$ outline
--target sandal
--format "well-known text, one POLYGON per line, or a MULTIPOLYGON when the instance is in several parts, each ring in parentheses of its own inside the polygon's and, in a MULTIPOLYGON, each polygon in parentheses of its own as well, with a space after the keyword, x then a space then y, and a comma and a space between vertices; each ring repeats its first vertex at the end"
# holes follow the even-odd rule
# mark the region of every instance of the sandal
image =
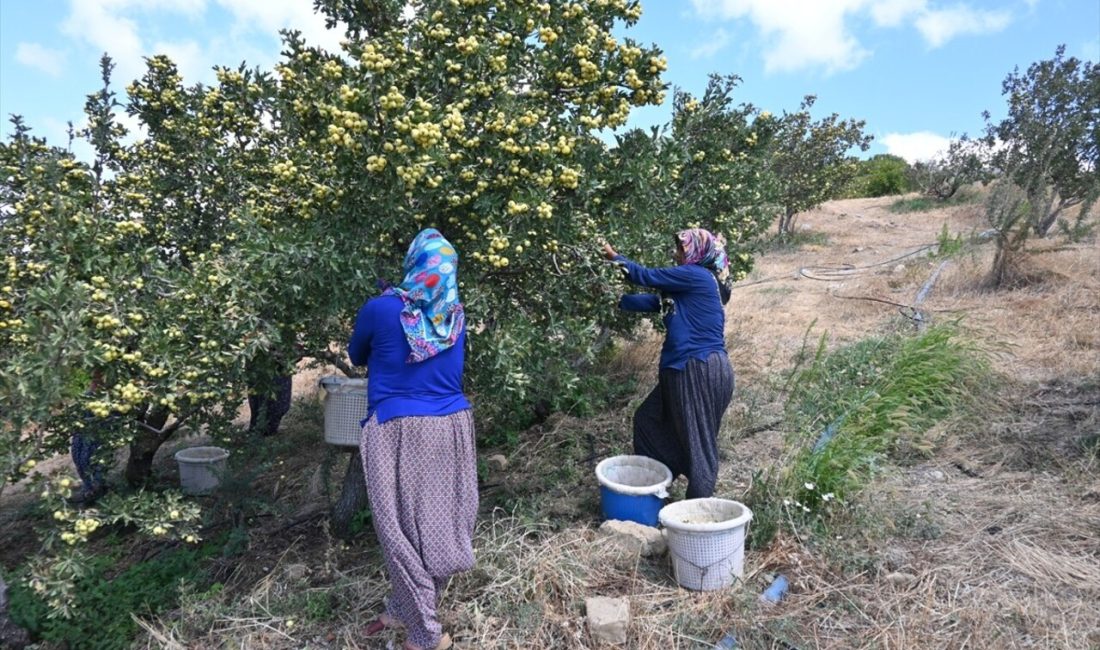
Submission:
POLYGON ((388 629, 403 629, 404 625, 398 620, 385 613, 381 613, 377 618, 366 626, 363 631, 363 636, 369 637, 374 636, 388 629))
MULTIPOLYGON (((451 637, 448 633, 443 633, 438 643, 431 650, 449 650, 453 644, 451 637)), ((413 645, 410 641, 406 641, 403 645, 403 650, 429 650, 413 645)))

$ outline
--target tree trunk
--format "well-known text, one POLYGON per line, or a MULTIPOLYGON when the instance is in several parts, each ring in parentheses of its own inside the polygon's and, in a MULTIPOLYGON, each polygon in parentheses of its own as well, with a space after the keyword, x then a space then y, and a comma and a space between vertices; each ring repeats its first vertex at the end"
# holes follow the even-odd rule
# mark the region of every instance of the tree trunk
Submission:
POLYGON ((1052 200, 1050 205, 1048 206, 1046 215, 1038 225, 1036 229, 1037 234, 1042 237, 1046 237, 1057 221, 1063 210, 1083 202, 1078 199, 1060 199, 1056 206, 1052 200))
MULTIPOLYGON (((137 487, 145 483, 151 475, 154 458, 161 445, 174 433, 175 427, 170 430, 160 434, 149 431, 142 431, 129 445, 130 452, 125 471, 125 477, 129 485, 137 487)), ((143 422, 151 428, 162 431, 169 416, 167 409, 153 409, 143 422)))
POLYGON ((353 530, 353 521, 357 515, 367 509, 368 501, 362 463, 357 448, 348 449, 349 461, 340 496, 332 508, 330 518, 330 528, 337 537, 347 539, 358 531, 353 530))
POLYGON ((779 224, 779 236, 787 236, 792 234, 796 214, 791 208, 787 208, 781 216, 779 224))
POLYGON ((996 252, 991 271, 990 283, 993 288, 1000 288, 1004 281, 1006 276, 1008 266, 1008 262, 1011 255, 1005 245, 999 245, 996 252))

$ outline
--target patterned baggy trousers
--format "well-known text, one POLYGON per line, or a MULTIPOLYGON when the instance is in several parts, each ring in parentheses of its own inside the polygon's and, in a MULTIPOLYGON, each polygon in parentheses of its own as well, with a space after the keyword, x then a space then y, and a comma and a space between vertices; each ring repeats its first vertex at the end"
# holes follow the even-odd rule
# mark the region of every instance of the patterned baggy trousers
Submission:
POLYGON ((387 603, 387 614, 405 623, 410 642, 422 648, 434 648, 438 643, 443 632, 436 613, 439 597, 450 575, 473 568, 474 560, 472 543, 478 508, 476 459, 473 414, 468 409, 446 416, 418 416, 395 418, 380 425, 373 416, 363 428, 361 454, 374 527, 393 589, 387 603))

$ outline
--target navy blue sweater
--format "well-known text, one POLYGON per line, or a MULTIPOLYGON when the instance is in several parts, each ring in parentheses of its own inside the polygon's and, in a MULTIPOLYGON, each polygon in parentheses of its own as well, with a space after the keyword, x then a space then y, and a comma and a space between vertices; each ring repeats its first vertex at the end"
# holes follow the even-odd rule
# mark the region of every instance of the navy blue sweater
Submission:
POLYGON ((627 279, 636 285, 659 290, 660 294, 629 294, 622 296, 619 305, 624 311, 645 312, 664 311, 663 320, 667 331, 661 353, 660 368, 682 369, 691 358, 703 359, 715 352, 725 352, 724 329, 724 311, 716 278, 707 268, 694 264, 689 264, 663 268, 648 268, 619 255, 614 260, 622 264, 627 279))
POLYGON ((400 322, 403 300, 395 295, 383 295, 367 301, 359 311, 348 347, 348 355, 354 365, 367 366, 369 372, 367 421, 376 413, 380 424, 397 417, 448 415, 471 407, 462 389, 465 331, 461 333, 455 345, 419 363, 407 363, 411 350, 400 322))

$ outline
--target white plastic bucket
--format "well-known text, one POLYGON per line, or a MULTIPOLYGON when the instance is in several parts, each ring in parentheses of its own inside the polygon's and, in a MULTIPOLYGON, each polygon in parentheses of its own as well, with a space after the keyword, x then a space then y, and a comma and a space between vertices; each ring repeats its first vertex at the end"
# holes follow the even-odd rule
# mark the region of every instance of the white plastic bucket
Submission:
POLYGON ((344 376, 326 376, 319 381, 325 391, 324 406, 324 436, 327 443, 342 446, 359 447, 361 434, 361 422, 367 415, 367 378, 351 378, 344 376))
POLYGON ((178 450, 174 456, 178 464, 181 488, 185 494, 200 495, 209 493, 219 485, 226 469, 229 452, 223 448, 212 446, 201 446, 178 450))
POLYGON ((601 507, 605 519, 632 521, 654 527, 658 524, 658 514, 668 493, 667 489, 673 479, 671 472, 663 463, 649 457, 632 455, 620 455, 603 460, 596 466, 596 475, 601 487, 601 507))
POLYGON ((665 506, 659 513, 660 524, 665 527, 674 576, 679 585, 688 589, 703 591, 716 590, 731 586, 744 575, 744 544, 748 525, 753 516, 751 510, 739 502, 718 498, 687 499, 665 506))

